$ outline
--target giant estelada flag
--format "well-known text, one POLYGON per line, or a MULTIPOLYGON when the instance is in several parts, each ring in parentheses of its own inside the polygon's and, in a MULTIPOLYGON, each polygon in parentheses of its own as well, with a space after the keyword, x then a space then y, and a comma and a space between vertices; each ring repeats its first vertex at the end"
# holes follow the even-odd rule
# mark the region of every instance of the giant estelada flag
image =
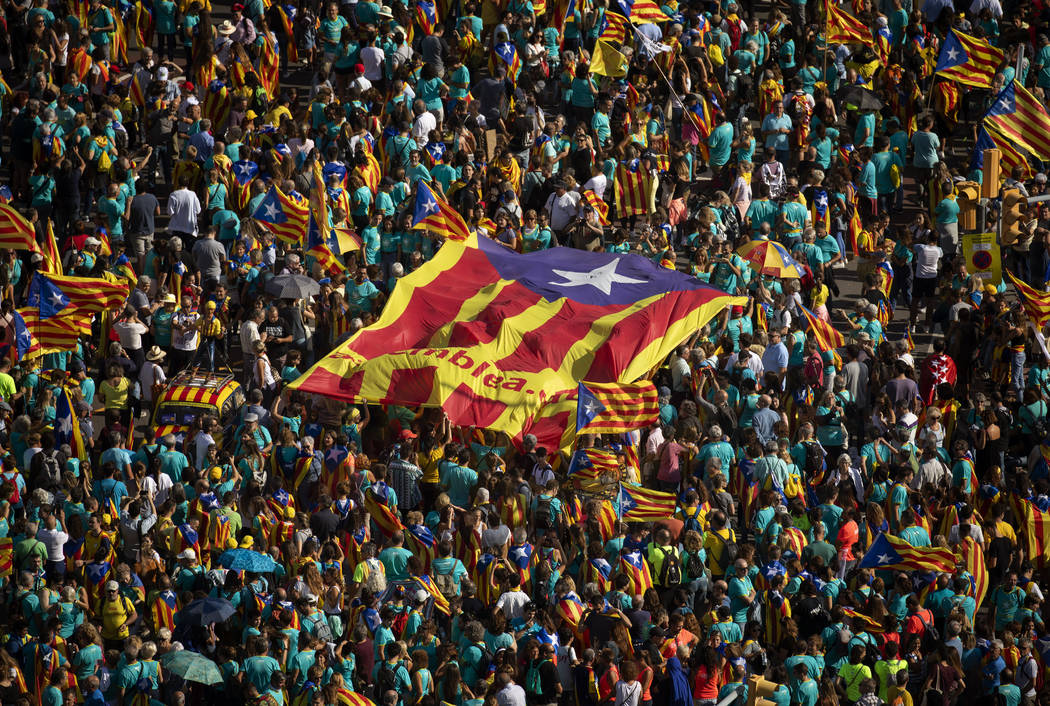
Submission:
POLYGON ((378 321, 353 336, 291 384, 292 388, 348 401, 444 408, 453 424, 503 431, 518 441, 528 432, 549 448, 570 446, 575 439, 578 383, 634 383, 660 364, 672 350, 727 306, 746 304, 746 297, 731 296, 693 277, 666 269, 638 255, 594 253, 558 248, 522 255, 486 238, 471 237, 464 242, 446 242, 432 261, 400 280, 378 321))

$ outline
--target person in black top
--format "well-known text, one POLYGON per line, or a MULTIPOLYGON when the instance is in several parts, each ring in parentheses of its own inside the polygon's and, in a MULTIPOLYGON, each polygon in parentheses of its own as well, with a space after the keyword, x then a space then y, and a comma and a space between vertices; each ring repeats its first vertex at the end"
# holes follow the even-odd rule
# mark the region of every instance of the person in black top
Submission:
POLYGON ((267 315, 260 329, 261 340, 266 344, 266 352, 277 375, 283 366, 288 347, 292 340, 291 328, 286 320, 281 317, 277 308, 272 306, 267 311, 267 315))

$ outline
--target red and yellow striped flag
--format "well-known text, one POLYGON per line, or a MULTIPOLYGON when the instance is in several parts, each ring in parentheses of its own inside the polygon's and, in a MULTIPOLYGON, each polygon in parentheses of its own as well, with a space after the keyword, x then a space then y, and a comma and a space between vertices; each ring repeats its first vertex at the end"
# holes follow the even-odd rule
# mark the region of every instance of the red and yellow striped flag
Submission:
POLYGON ((77 277, 51 274, 48 278, 70 299, 70 311, 79 313, 86 312, 93 312, 100 313, 104 311, 118 309, 122 307, 129 293, 129 287, 125 281, 115 282, 105 278, 77 277))
POLYGON ((619 434, 648 426, 659 419, 658 391, 651 381, 646 380, 636 383, 627 384, 611 383, 580 383, 578 387, 577 410, 576 420, 578 433, 590 433, 597 434, 608 433, 619 434))
POLYGON ((640 552, 637 551, 622 555, 620 559, 619 571, 627 576, 630 581, 630 590, 629 595, 641 595, 653 586, 650 568, 640 552))
POLYGON ((389 537, 398 531, 405 530, 398 514, 370 488, 364 492, 364 507, 371 517, 376 527, 385 535, 389 537))
POLYGON ((83 48, 77 48, 69 58, 69 60, 74 72, 82 82, 91 68, 93 63, 90 57, 83 48))
POLYGON ((981 606, 988 590, 989 584, 989 576, 987 572, 983 548, 977 545, 976 541, 971 537, 966 537, 959 549, 959 554, 972 578, 970 594, 974 599, 977 606, 981 606))
POLYGON ((1009 280, 1013 283, 1025 312, 1038 328, 1042 328, 1050 319, 1050 293, 1037 290, 1019 279, 1009 270, 1004 270, 1009 280))
POLYGON ((809 327, 814 335, 821 350, 832 350, 845 346, 844 336, 829 323, 819 318, 804 306, 800 305, 809 327))
POLYGON ((609 225, 610 223, 608 216, 608 204, 603 200, 598 197, 596 193, 589 189, 583 191, 583 197, 586 204, 595 210, 599 218, 599 222, 603 225, 609 225))
POLYGON ((863 22, 842 10, 833 2, 828 1, 826 5, 827 11, 827 20, 826 43, 831 44, 844 44, 857 43, 867 45, 877 53, 878 49, 870 29, 863 22))
POLYGON ((419 180, 417 184, 417 190, 413 216, 412 229, 426 229, 436 233, 447 240, 463 241, 470 237, 470 232, 463 218, 454 208, 438 195, 423 181, 419 180))
POLYGON ((1028 558, 1037 566, 1044 566, 1050 557, 1050 513, 1041 511, 1029 500, 1012 495, 1011 501, 1026 543, 1028 558))
POLYGON ((259 63, 259 75, 261 83, 271 100, 276 99, 279 89, 280 65, 279 46, 269 37, 264 37, 263 46, 259 63))
POLYGON ((620 488, 621 515, 624 520, 641 522, 662 520, 672 516, 675 512, 676 504, 675 494, 649 489, 636 484, 621 483, 620 488))
POLYGON ((956 565, 956 556, 948 547, 914 547, 902 538, 881 532, 867 551, 859 564, 860 568, 873 568, 889 570, 936 572, 954 572, 956 565))
POLYGON ((42 272, 53 275, 64 275, 60 252, 55 237, 53 224, 49 219, 47 227, 47 235, 42 250, 43 263, 41 269, 42 272))
POLYGON ((626 43, 628 21, 624 16, 607 10, 604 15, 600 29, 599 39, 608 42, 612 42, 622 44, 626 43))
POLYGON ((983 127, 1001 154, 1001 162, 1003 173, 1012 174, 1015 168, 1020 167, 1023 175, 1023 180, 1030 180, 1033 176, 1031 165, 1026 157, 1016 146, 1011 140, 1001 133, 998 128, 990 123, 985 123, 983 127))
POLYGON ((36 242, 34 227, 14 207, 7 203, 0 203, 0 248, 4 249, 25 250, 32 252, 39 252, 39 248, 36 242))
POLYGON ((615 7, 622 12, 625 17, 635 24, 659 23, 666 22, 669 18, 661 9, 659 5, 653 0, 616 0, 615 7))
POLYGON ((993 125, 1005 137, 1043 160, 1050 159, 1050 115, 1038 100, 1018 82, 1014 81, 999 94, 985 115, 985 124, 993 125))
POLYGON ((994 76, 1004 57, 1003 51, 991 45, 988 41, 965 34, 957 30, 951 30, 942 45, 935 70, 940 76, 951 79, 961 84, 978 87, 990 87, 994 76))
POLYGON ((853 620, 853 624, 854 632, 862 631, 874 634, 881 634, 885 632, 885 627, 868 615, 859 612, 852 608, 844 607, 842 613, 853 620))
POLYGON ((615 473, 619 477, 619 463, 616 453, 605 449, 590 448, 577 450, 573 455, 567 473, 568 477, 587 483, 597 481, 602 474, 615 473))
POLYGON ((71 351, 76 351, 78 339, 82 335, 91 337, 91 322, 89 314, 76 314, 57 316, 41 319, 37 308, 26 307, 18 310, 23 319, 28 330, 39 345, 41 354, 71 351))
POLYGON ((618 218, 623 218, 635 215, 644 215, 648 213, 649 199, 649 176, 640 168, 640 164, 636 162, 633 167, 621 162, 616 168, 614 178, 615 198, 618 218))

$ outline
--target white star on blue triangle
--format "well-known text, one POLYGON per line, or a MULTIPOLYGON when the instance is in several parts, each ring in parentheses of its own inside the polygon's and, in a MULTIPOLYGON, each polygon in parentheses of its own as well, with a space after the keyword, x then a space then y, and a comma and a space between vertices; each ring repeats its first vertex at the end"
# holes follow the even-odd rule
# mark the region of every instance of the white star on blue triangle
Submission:
POLYGON ((29 299, 30 305, 39 307, 41 319, 47 319, 56 315, 69 305, 70 300, 53 282, 40 273, 36 273, 31 284, 29 299))
POLYGON ((1004 89, 996 98, 995 101, 989 109, 985 117, 991 117, 1012 114, 1016 109, 1016 96, 1013 83, 1004 89))
POLYGON ((420 181, 417 188, 417 195, 413 217, 413 225, 417 225, 431 215, 439 213, 440 209, 438 204, 430 188, 424 183, 420 181))
POLYGON ((630 492, 625 489, 622 490, 621 509, 621 513, 625 514, 637 507, 637 502, 630 493, 630 492))
POLYGON ((939 56, 935 71, 938 72, 965 64, 969 59, 967 52, 958 39, 955 32, 950 32, 946 38, 943 45, 939 56))
POLYGON ((577 422, 577 430, 581 431, 597 417, 607 409, 590 390, 581 382, 578 387, 578 402, 576 424, 577 422))
POLYGON ((19 359, 24 358, 32 346, 33 341, 31 333, 29 331, 21 314, 16 311, 13 314, 14 318, 16 337, 16 345, 19 359))
POLYGON ((260 203, 254 215, 255 218, 271 223, 280 224, 284 223, 288 220, 284 213, 282 206, 278 200, 275 187, 271 187, 271 189, 260 203))
POLYGON ((880 533, 863 557, 860 564, 860 568, 874 568, 883 567, 900 563, 903 559, 899 553, 895 550, 884 534, 880 533))

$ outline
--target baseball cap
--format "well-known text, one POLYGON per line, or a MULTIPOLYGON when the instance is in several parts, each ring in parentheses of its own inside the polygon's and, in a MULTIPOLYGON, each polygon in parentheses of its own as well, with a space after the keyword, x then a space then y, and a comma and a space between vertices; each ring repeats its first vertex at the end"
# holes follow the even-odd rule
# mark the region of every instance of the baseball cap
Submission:
POLYGON ((244 416, 244 421, 249 423, 252 422, 258 422, 259 418, 257 414, 249 412, 244 416))
POLYGON ((210 471, 210 477, 212 481, 217 481, 221 478, 222 474, 222 468, 218 466, 214 466, 210 471))
POLYGON ((105 591, 119 591, 119 584, 115 581, 109 580, 105 585, 105 591))
POLYGON ((185 81, 183 84, 183 88, 188 91, 192 92, 195 91, 195 85, 190 81, 185 81))
POLYGON ((404 440, 417 438, 418 435, 413 432, 409 429, 403 429, 400 433, 400 438, 404 440))
POLYGON ((186 549, 178 555, 178 559, 196 559, 196 555, 193 549, 186 549))

